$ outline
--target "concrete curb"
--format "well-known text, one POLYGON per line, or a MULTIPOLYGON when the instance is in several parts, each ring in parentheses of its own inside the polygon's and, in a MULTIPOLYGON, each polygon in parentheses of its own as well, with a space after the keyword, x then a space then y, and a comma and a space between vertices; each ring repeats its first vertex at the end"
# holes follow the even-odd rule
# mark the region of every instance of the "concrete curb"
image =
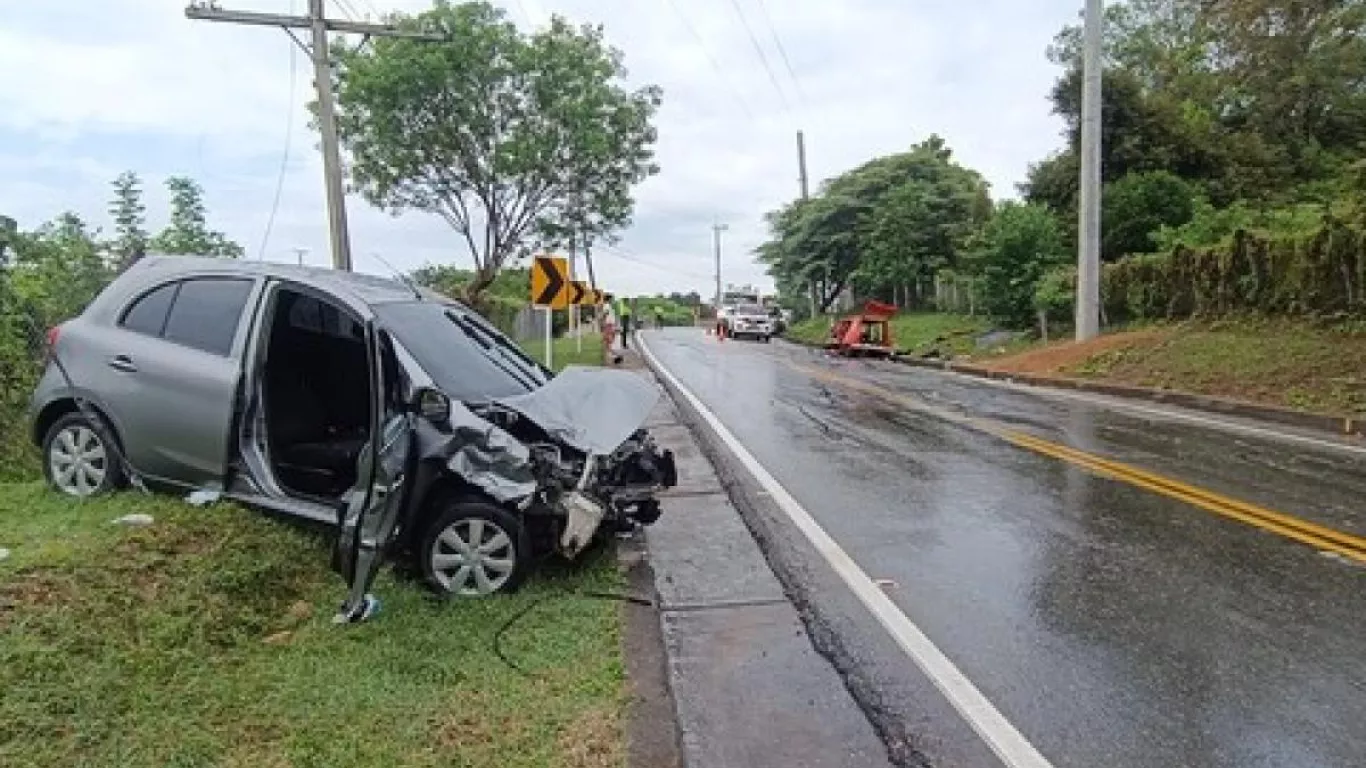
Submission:
POLYGON ((895 355, 892 359, 905 365, 1033 386, 1080 391, 1178 406, 1217 414, 1247 418, 1324 432, 1339 436, 1366 436, 1366 420, 1345 416, 1309 413, 1271 406, 1180 391, 1166 390, 1067 377, 1011 372, 975 365, 895 355))

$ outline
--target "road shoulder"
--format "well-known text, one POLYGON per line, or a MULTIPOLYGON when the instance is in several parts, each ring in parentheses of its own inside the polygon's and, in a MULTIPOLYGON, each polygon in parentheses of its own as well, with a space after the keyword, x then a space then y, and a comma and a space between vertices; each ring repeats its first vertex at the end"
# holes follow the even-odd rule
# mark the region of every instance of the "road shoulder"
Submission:
POLYGON ((831 664, 816 651, 798 614, 750 533, 715 470, 672 401, 665 398, 647 424, 662 445, 674 451, 679 463, 680 486, 664 495, 665 515, 645 533, 660 607, 660 623, 681 740, 683 764, 695 768, 716 766, 779 767, 798 765, 813 767, 888 766, 887 750, 831 664))

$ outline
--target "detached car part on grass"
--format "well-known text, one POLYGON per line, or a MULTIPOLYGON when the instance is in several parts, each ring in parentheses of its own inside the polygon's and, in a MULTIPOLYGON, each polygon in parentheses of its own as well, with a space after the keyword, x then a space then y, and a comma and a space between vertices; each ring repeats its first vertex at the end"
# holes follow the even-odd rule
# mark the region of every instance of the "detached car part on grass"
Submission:
POLYGON ((552 375, 466 306, 408 284, 330 270, 190 257, 148 257, 113 281, 81 315, 50 332, 51 361, 32 398, 33 439, 42 448, 47 479, 56 489, 76 497, 111 491, 132 477, 156 486, 192 490, 335 527, 333 565, 350 587, 339 618, 357 621, 375 607, 368 593, 380 564, 391 559, 413 566, 435 590, 458 595, 483 595, 515 589, 543 553, 574 557, 597 536, 650 523, 660 516, 656 493, 677 483, 674 461, 641 426, 661 394, 652 383, 627 372, 578 368, 552 375))

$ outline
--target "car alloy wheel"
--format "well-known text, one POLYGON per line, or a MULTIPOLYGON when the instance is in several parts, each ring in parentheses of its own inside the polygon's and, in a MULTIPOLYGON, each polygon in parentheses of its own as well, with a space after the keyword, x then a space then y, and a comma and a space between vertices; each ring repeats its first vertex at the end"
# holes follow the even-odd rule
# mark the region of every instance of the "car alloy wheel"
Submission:
POLYGON ((524 526, 507 512, 491 504, 468 502, 454 504, 430 528, 421 548, 424 572, 432 586, 442 592, 465 597, 480 597, 514 590, 526 575, 529 550, 524 526))
POLYGON ((117 486, 120 476, 114 452, 87 418, 80 414, 69 414, 56 422, 49 430, 44 443, 44 468, 48 481, 53 488, 70 496, 84 498, 107 492, 117 486))

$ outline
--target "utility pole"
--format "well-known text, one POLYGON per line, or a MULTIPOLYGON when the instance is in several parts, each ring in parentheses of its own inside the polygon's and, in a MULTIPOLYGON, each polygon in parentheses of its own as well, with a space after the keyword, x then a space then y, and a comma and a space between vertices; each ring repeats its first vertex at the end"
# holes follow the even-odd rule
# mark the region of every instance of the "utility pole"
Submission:
POLYGON ((718 318, 720 313, 722 298, 721 263, 721 233, 729 228, 727 224, 716 222, 713 226, 716 271, 715 275, 716 285, 715 308, 718 318))
POLYGON ((213 0, 199 0, 186 7, 185 14, 190 19, 282 28, 311 57, 314 67, 314 80, 319 106, 318 115, 327 197, 329 230, 334 268, 350 272, 353 266, 348 229, 328 44, 328 33, 354 33, 368 36, 397 37, 430 41, 446 40, 442 36, 405 32, 391 25, 325 18, 325 0, 309 0, 309 13, 303 16, 220 9, 213 0), (306 46, 293 34, 295 29, 311 30, 312 47, 306 46))
MULTIPOLYGON (((809 198, 809 183, 807 170, 806 151, 803 131, 798 130, 796 135, 797 141, 799 180, 801 200, 806 202, 809 198)), ((817 282, 813 277, 808 288, 810 307, 810 315, 815 318, 817 311, 817 282)))
POLYGON ((1097 337, 1100 332, 1100 255, 1102 178, 1101 157, 1102 128, 1103 0, 1086 0, 1085 8, 1082 113, 1079 243, 1076 307, 1076 341, 1085 341, 1097 337))
POLYGON ((304 255, 308 252, 308 248, 297 247, 292 249, 296 255, 297 263, 299 266, 303 266, 304 262, 304 255))

